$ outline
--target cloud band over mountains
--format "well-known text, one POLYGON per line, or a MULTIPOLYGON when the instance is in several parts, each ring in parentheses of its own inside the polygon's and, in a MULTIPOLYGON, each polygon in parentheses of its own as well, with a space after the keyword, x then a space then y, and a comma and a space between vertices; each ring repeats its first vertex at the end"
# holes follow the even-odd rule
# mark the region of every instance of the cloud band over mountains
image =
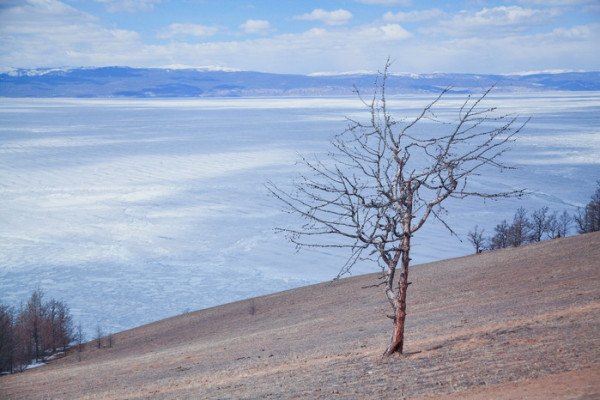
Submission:
POLYGON ((558 0, 541 2, 536 0, 488 1, 482 7, 467 1, 427 7, 411 1, 367 0, 349 2, 340 8, 329 2, 276 3, 257 0, 249 3, 236 0, 226 2, 208 1, 198 3, 131 0, 120 2, 106 0, 90 2, 46 0, 6 1, 0 8, 0 64, 1 69, 70 66, 112 66, 155 67, 174 64, 197 66, 216 65, 246 70, 287 73, 340 72, 359 69, 377 70, 390 55, 397 70, 410 72, 512 73, 536 70, 590 71, 599 69, 600 57, 596 44, 600 42, 600 6, 594 0, 558 0))

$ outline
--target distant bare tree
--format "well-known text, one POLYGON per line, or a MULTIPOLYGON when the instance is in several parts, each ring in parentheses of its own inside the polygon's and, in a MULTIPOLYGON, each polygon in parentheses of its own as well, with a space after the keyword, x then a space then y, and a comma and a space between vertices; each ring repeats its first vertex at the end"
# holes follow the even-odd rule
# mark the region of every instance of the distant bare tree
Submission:
POLYGON ((585 208, 579 210, 578 214, 575 214, 574 219, 577 225, 579 234, 600 231, 600 179, 597 183, 597 187, 596 191, 588 203, 585 208))
POLYGON ((566 210, 559 216, 557 217, 558 225, 558 236, 555 237, 565 237, 567 236, 570 229, 570 227, 572 223, 572 217, 568 214, 566 210))
POLYGON ((33 361, 38 362, 43 362, 47 356, 54 354, 59 350, 65 351, 73 339, 72 324, 68 308, 65 303, 56 300, 44 301, 44 292, 38 288, 33 292, 25 305, 21 304, 17 311, 11 308, 0 306, 0 372, 6 372, 21 371, 33 361))
POLYGON ((250 315, 255 315, 257 311, 257 307, 256 302, 254 298, 252 298, 249 303, 249 311, 250 315))
POLYGON ((52 300, 51 303, 55 309, 55 316, 51 322, 53 335, 52 338, 53 348, 53 352, 56 352, 57 350, 66 351, 70 344, 75 338, 73 323, 69 308, 67 304, 61 301, 52 300))
POLYGON ((357 261, 367 259, 376 260, 382 269, 382 284, 393 311, 393 334, 385 355, 403 352, 411 241, 430 216, 439 220, 453 233, 452 229, 443 219, 445 211, 441 203, 450 198, 464 198, 470 196, 494 198, 522 195, 520 190, 490 193, 470 190, 469 178, 494 168, 509 168, 501 162, 500 158, 527 121, 521 123, 516 116, 496 114, 495 108, 484 107, 483 102, 492 88, 477 98, 468 97, 458 109, 455 121, 442 122, 434 112, 434 108, 449 91, 445 89, 415 117, 405 121, 398 121, 392 117, 386 93, 386 82, 390 65, 389 61, 375 83, 373 96, 366 100, 356 91, 371 115, 366 122, 348 118, 349 128, 332 139, 333 150, 328 159, 311 161, 302 159, 310 173, 297 182, 293 191, 286 191, 272 184, 267 185, 271 192, 285 204, 289 210, 303 217, 306 223, 298 228, 281 228, 295 245, 314 247, 341 247, 350 249, 350 255, 340 271, 338 277, 348 272, 357 261), (421 122, 438 123, 437 128, 418 129, 421 122), (336 241, 326 242, 322 237, 331 235, 342 238, 343 242, 336 241), (397 267, 401 267, 397 283, 397 267))
POLYGON ((509 228, 508 235, 508 244, 513 247, 517 247, 523 244, 527 243, 530 237, 531 228, 531 224, 527 216, 527 211, 523 207, 519 207, 515 213, 512 223, 509 228))
POLYGON ((104 337, 103 331, 99 323, 98 325, 97 323, 95 336, 94 338, 97 348, 102 348, 103 344, 103 335, 104 337))
POLYGON ((483 246, 485 242, 485 239, 483 235, 484 230, 479 231, 477 224, 472 232, 471 230, 468 234, 468 238, 475 248, 475 254, 479 253, 483 250, 483 246))
POLYGON ((29 354, 30 352, 30 359, 34 359, 36 362, 40 362, 44 360, 45 350, 45 346, 47 345, 46 324, 47 318, 46 320, 47 307, 43 300, 44 295, 42 289, 37 289, 32 294, 26 306, 25 311, 20 316, 24 321, 30 345, 29 354))
POLYGON ((12 372, 14 363, 15 342, 14 331, 14 312, 9 306, 0 305, 0 373, 5 372, 12 372))
POLYGON ((553 212, 552 214, 548 216, 547 223, 547 234, 551 240, 559 237, 561 237, 560 230, 560 226, 559 217, 557 213, 558 212, 553 212))
POLYGON ((13 337, 14 341, 13 356, 13 371, 22 372, 26 366, 29 365, 33 357, 32 352, 30 332, 28 328, 29 326, 27 318, 25 318, 26 312, 25 306, 22 303, 17 311, 16 310, 13 326, 13 337))
POLYGON ((549 207, 545 206, 538 210, 534 211, 532 215, 530 223, 531 231, 530 236, 532 242, 541 242, 543 234, 549 233, 554 216, 548 214, 549 207))
POLYGON ((489 240, 489 248, 493 250, 494 249, 498 249, 505 248, 509 246, 509 233, 510 227, 505 219, 499 225, 498 223, 494 229, 495 233, 489 240))
POLYGON ((81 325, 81 321, 77 326, 75 334, 75 339, 77 346, 78 357, 78 361, 82 361, 82 352, 84 351, 85 347, 85 336, 82 324, 81 325))

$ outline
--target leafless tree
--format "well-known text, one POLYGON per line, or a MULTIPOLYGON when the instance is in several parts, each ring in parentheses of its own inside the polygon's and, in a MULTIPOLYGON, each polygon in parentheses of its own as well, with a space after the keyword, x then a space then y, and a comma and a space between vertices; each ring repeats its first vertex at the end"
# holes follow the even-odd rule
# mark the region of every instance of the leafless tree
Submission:
POLYGON ((547 234, 550 239, 554 239, 560 237, 561 237, 560 230, 560 226, 558 213, 557 212, 553 212, 552 214, 548 216, 547 223, 547 231, 546 229, 547 234))
POLYGON ((73 323, 69 308, 67 304, 61 301, 51 300, 48 305, 52 310, 52 318, 49 322, 51 327, 52 337, 52 352, 54 353, 58 351, 66 351, 69 345, 74 339, 74 334, 73 323))
POLYGON ((530 223, 531 229, 530 237, 532 242, 540 242, 544 234, 547 233, 550 237, 552 233, 549 233, 551 225, 555 219, 555 215, 547 213, 549 209, 546 205, 538 210, 534 211, 532 215, 530 223))
POLYGON ((494 168, 508 168, 500 159, 527 121, 522 122, 514 115, 498 115, 495 109, 482 105, 492 88, 476 98, 468 96, 457 111, 456 119, 451 122, 440 121, 433 110, 450 89, 444 90, 415 117, 405 120, 397 120, 392 117, 389 103, 385 93, 389 61, 375 82, 373 96, 367 99, 357 93, 371 115, 366 122, 348 118, 348 128, 332 139, 333 150, 328 159, 302 159, 309 172, 297 181, 292 191, 286 191, 271 183, 267 186, 275 196, 285 203, 288 210, 303 217, 306 223, 297 228, 281 228, 297 246, 348 248, 350 254, 337 277, 346 273, 360 260, 376 260, 382 269, 382 285, 393 310, 393 334, 385 355, 403 352, 411 242, 413 237, 430 217, 436 218, 453 233, 452 229, 443 219, 446 212, 441 203, 450 198, 464 198, 470 196, 493 198, 522 195, 520 190, 491 193, 470 190, 469 178, 494 168), (436 124, 434 128, 420 129, 421 122, 436 124), (330 235, 341 237, 342 241, 324 241, 330 235))
POLYGON ((85 336, 82 324, 81 325, 81 321, 77 326, 75 334, 75 339, 77 346, 78 357, 78 361, 82 361, 82 354, 85 348, 85 336))
POLYGON ((72 324, 69 309, 64 302, 54 300, 44 301, 44 292, 38 288, 31 295, 26 304, 21 303, 20 307, 16 311, 12 308, 0 306, 0 372, 6 372, 21 371, 33 361, 38 362, 44 361, 45 357, 54 354, 59 350, 65 351, 73 339, 72 324))
POLYGON ((531 224, 527 216, 527 211, 523 207, 519 207, 515 213, 513 219, 513 221, 509 228, 508 237, 508 244, 513 247, 517 247, 528 242, 530 237, 531 228, 531 224))
POLYGON ((40 362, 44 360, 46 346, 47 344, 48 338, 46 334, 47 320, 47 312, 48 308, 43 299, 44 295, 42 289, 37 289, 32 294, 25 308, 25 312, 21 314, 20 318, 24 319, 24 323, 27 330, 30 346, 30 359, 34 359, 36 362, 40 362))
POLYGON ((475 248, 475 254, 479 253, 483 250, 483 246, 485 242, 485 239, 483 235, 484 230, 479 231, 477 224, 472 232, 471 230, 468 234, 468 238, 475 248))
POLYGON ((33 356, 32 355, 31 341, 27 318, 25 318, 26 312, 25 306, 21 303, 19 308, 15 315, 13 326, 13 339, 14 343, 12 358, 13 363, 12 368, 13 371, 19 372, 24 370, 26 366, 30 364, 33 356))
POLYGON ((570 229, 571 223, 572 223, 572 219, 570 215, 568 214, 566 210, 565 209, 561 215, 557 217, 558 225, 558 235, 555 237, 566 237, 570 229))
POLYGON ((15 342, 14 331, 14 312, 9 306, 0 305, 0 373, 7 372, 12 372, 14 363, 15 342))
POLYGON ((509 246, 509 235, 510 227, 505 219, 499 224, 494 227, 495 234, 489 240, 489 247, 491 250, 505 248, 509 246))
POLYGON ((552 213, 547 220, 547 234, 551 240, 553 239, 567 236, 572 222, 572 218, 565 209, 560 215, 556 212, 552 213))
POLYGON ((252 298, 249 303, 249 314, 251 315, 255 315, 257 311, 257 307, 256 302, 254 298, 252 298))
POLYGON ((95 337, 94 339, 96 343, 97 348, 102 348, 103 344, 103 338, 104 334, 100 324, 97 324, 96 329, 95 337))
POLYGON ((575 214, 574 219, 577 225, 578 231, 580 234, 598 231, 600 231, 600 179, 597 183, 597 187, 596 191, 588 203, 585 208, 579 210, 578 214, 575 214))

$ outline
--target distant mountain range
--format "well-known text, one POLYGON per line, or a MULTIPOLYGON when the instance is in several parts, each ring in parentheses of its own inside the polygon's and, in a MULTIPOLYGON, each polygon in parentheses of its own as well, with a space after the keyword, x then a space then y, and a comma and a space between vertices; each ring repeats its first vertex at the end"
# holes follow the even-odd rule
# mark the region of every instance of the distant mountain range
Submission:
MULTIPOLYGON (((375 74, 366 72, 324 75, 302 75, 280 74, 200 68, 149 68, 104 67, 100 68, 19 69, 0 74, 0 97, 197 97, 294 96, 337 96, 352 95, 354 86, 366 92, 372 91, 375 74)), ((454 92, 478 91, 496 84, 499 91, 512 92, 537 91, 589 91, 600 90, 600 72, 569 72, 565 73, 544 73, 521 75, 493 75, 438 73, 426 74, 390 74, 386 87, 389 94, 400 93, 437 92, 451 85, 454 92)))

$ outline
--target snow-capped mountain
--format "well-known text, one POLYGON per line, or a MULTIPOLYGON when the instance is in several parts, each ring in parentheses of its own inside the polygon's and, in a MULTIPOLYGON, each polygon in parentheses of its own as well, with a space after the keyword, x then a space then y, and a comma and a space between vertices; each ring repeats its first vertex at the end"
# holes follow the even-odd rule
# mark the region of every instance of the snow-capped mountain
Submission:
MULTIPOLYGON (((84 68, 13 69, 0 74, 0 96, 7 97, 164 97, 301 96, 329 96, 352 95, 354 86, 366 90, 371 90, 375 74, 367 71, 360 71, 348 73, 299 75, 265 73, 235 70, 219 67, 201 67, 195 68, 177 65, 161 68, 140 68, 118 67, 84 68)), ((514 92, 547 90, 578 91, 600 90, 600 72, 564 72, 560 73, 540 73, 505 75, 459 74, 445 73, 417 74, 389 74, 387 84, 388 93, 403 93, 436 92, 450 86, 457 92, 481 90, 495 84, 498 90, 514 92)))

